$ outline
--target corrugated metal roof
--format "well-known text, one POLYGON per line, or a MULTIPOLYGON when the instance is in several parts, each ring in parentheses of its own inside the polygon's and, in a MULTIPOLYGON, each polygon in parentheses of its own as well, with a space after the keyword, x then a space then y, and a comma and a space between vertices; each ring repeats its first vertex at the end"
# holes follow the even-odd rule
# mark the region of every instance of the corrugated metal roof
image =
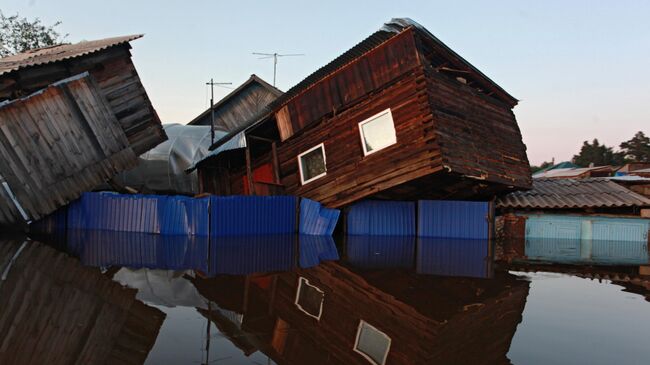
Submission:
POLYGON ((442 42, 420 24, 409 18, 393 18, 382 26, 379 30, 344 53, 326 65, 317 70, 270 104, 271 109, 276 110, 293 98, 309 88, 317 82, 340 69, 344 67, 351 62, 407 29, 412 28, 437 44, 447 51, 452 57, 456 58, 487 83, 492 88, 499 93, 509 98, 516 104, 517 100, 467 61, 442 42))
POLYGON ((0 76, 25 68, 61 61, 86 55, 112 47, 126 43, 142 37, 142 34, 137 34, 90 41, 84 41, 74 44, 64 44, 36 49, 2 58, 0 60, 0 76))
POLYGON ((533 179, 533 190, 515 192, 500 198, 497 202, 497 207, 504 208, 560 209, 565 208, 600 208, 605 207, 609 208, 622 207, 643 207, 650 206, 650 200, 606 178, 589 178, 585 179, 533 179))
POLYGON ((609 170, 613 172, 614 168, 610 166, 596 166, 598 167, 575 168, 561 168, 538 172, 533 175, 533 178, 549 178, 572 177, 577 177, 585 173, 592 171, 597 171, 602 170, 606 171, 609 170))

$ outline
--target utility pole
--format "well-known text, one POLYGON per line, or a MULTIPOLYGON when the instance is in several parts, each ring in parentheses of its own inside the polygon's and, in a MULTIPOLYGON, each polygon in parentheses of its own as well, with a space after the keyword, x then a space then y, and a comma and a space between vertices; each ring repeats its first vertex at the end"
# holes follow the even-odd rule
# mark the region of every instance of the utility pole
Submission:
POLYGON ((261 53, 255 52, 251 53, 254 55, 263 56, 258 58, 259 59, 264 59, 273 58, 274 63, 273 82, 273 86, 277 85, 276 84, 277 65, 279 56, 280 57, 286 57, 305 56, 305 54, 288 54, 268 53, 261 53))
POLYGON ((211 115, 211 146, 215 143, 214 139, 215 135, 214 128, 215 128, 214 121, 214 108, 213 110, 214 102, 214 86, 218 86, 231 85, 233 84, 231 82, 225 83, 223 82, 219 83, 215 83, 213 79, 211 78, 210 82, 207 82, 206 85, 209 85, 211 89, 210 107, 211 115))

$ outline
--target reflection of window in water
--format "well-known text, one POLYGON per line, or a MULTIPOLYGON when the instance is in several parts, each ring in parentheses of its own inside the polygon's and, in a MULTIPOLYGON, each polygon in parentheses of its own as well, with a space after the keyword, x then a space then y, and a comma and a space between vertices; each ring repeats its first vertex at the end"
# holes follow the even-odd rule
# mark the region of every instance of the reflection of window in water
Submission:
POLYGON ((298 158, 299 160, 300 175, 302 184, 305 184, 326 175, 326 160, 324 146, 325 145, 321 144, 300 154, 298 158))
POLYGON ((390 108, 380 113, 359 123, 359 127, 365 156, 396 143, 396 133, 391 111, 390 108))
POLYGON ((315 286, 311 285, 307 279, 300 277, 295 302, 298 308, 307 314, 317 319, 321 317, 324 298, 324 292, 315 286))
POLYGON ((391 345, 391 339, 389 336, 362 320, 359 325, 354 347, 354 351, 360 354, 372 363, 378 365, 384 365, 391 345))

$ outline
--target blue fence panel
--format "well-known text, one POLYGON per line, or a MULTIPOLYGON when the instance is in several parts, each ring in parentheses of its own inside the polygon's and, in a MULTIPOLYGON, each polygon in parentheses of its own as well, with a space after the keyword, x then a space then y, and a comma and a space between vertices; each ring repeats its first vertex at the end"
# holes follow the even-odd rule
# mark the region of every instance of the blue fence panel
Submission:
POLYGON ((287 235, 247 236, 212 236, 210 246, 210 267, 209 274, 212 276, 220 274, 237 275, 244 275, 256 273, 263 273, 277 271, 291 271, 295 266, 296 256, 297 238, 295 234, 287 235))
POLYGON ((297 198, 292 196, 232 196, 220 197, 212 196, 211 201, 211 235, 219 236, 256 235, 296 233, 297 229, 296 225, 297 217, 297 198))
POLYGON ((420 237, 418 243, 417 272, 421 274, 429 274, 445 276, 456 276, 484 278, 489 276, 488 265, 489 244, 487 240, 465 239, 454 239, 434 238, 420 237))
POLYGON ((334 261, 339 259, 338 251, 333 238, 331 236, 321 235, 300 235, 299 264, 301 268, 307 268, 319 265, 322 261, 334 261))
POLYGON ((209 198, 202 198, 198 199, 180 196, 169 196, 159 201, 159 209, 158 216, 161 221, 161 234, 168 235, 184 235, 209 236, 209 208, 210 202, 209 198))
POLYGON ((453 201, 427 201, 423 200, 418 202, 418 236, 423 237, 455 238, 468 239, 488 239, 488 233, 489 227, 488 223, 489 203, 485 202, 453 201))
POLYGON ((347 226, 349 235, 369 235, 392 236, 415 236, 415 203, 411 202, 389 201, 362 201, 351 206, 348 215, 347 226))
POLYGON ((68 210, 68 228, 73 229, 102 230, 137 233, 147 233, 173 235, 190 235, 207 236, 209 232, 209 222, 208 215, 210 198, 197 199, 180 196, 165 196, 136 194, 128 195, 109 193, 84 193, 81 198, 71 204, 68 210))
POLYGON ((416 240, 414 236, 360 236, 349 236, 347 240, 347 261, 352 265, 363 268, 412 268, 415 262, 416 240))
POLYGON ((300 204, 300 234, 307 235, 332 235, 336 226, 340 215, 340 211, 336 209, 331 209, 323 207, 320 203, 303 197, 300 204))

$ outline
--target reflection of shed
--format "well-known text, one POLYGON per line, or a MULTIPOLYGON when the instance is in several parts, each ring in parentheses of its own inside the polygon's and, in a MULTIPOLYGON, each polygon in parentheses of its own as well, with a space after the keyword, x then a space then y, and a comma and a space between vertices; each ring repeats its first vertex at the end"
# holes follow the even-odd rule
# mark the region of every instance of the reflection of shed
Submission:
POLYGON ((523 142, 512 109, 518 101, 422 27, 411 19, 394 19, 369 37, 308 77, 270 104, 268 113, 261 114, 244 136, 246 156, 217 165, 217 161, 201 163, 198 169, 225 168, 231 178, 217 181, 211 174, 203 174, 205 191, 221 194, 248 192, 254 194, 273 194, 282 191, 320 201, 331 207, 341 207, 370 196, 394 199, 490 198, 496 193, 530 187, 530 171, 523 142), (257 189, 257 181, 280 186, 281 189, 257 189))
POLYGON ((532 191, 510 193, 497 201, 497 207, 501 212, 504 225, 502 233, 507 237, 543 238, 549 239, 602 240, 647 242, 650 228, 650 219, 641 219, 640 214, 641 210, 650 206, 650 199, 640 195, 617 184, 609 179, 593 178, 589 179, 534 179, 532 191))
MULTIPOLYGON (((196 162, 202 159, 208 152, 211 142, 210 126, 194 125, 166 124, 164 130, 169 139, 139 157, 139 163, 136 168, 122 173, 115 177, 116 181, 123 185, 135 188, 139 191, 161 193, 184 194, 197 194, 199 190, 198 176, 196 172, 188 174, 184 171, 196 162)), ((220 131, 216 131, 215 138, 222 138, 227 133, 220 131)))
POLYGON ((82 267, 77 260, 37 242, 27 242, 22 245, 18 242, 0 242, 0 271, 4 273, 0 286, 0 364, 97 364, 101 363, 142 364, 153 346, 165 316, 162 312, 135 299, 136 291, 124 288, 104 275, 97 269, 82 267))

